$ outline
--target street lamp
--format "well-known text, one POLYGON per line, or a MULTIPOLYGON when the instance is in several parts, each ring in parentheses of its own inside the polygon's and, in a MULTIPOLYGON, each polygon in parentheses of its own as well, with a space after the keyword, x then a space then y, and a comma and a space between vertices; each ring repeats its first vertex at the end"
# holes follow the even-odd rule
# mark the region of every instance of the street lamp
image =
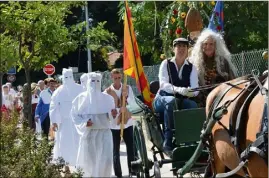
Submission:
MULTIPOLYGON (((91 51, 88 46, 89 44, 89 37, 87 37, 87 50, 88 62, 87 60, 88 68, 88 72, 92 72, 92 66, 91 55, 91 51)), ((89 29, 89 21, 92 21, 92 19, 89 19, 88 12, 88 2, 86 2, 85 7, 85 12, 86 28, 86 33, 89 29)))

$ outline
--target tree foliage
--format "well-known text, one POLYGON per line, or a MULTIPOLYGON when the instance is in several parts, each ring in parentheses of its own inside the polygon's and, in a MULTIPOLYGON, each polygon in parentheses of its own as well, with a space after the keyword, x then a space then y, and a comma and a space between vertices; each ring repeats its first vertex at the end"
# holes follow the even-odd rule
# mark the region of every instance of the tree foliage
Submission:
MULTIPOLYGON (((151 57, 146 59, 142 58, 143 64, 146 61, 151 61, 151 63, 154 63, 154 60, 159 59, 162 49, 162 41, 160 36, 160 32, 163 25, 161 25, 166 13, 165 7, 172 2, 166 2, 144 1, 138 3, 136 2, 128 3, 132 13, 132 18, 137 39, 138 45, 141 55, 145 57, 147 54, 151 54, 151 57)), ((124 16, 125 10, 124 1, 119 4, 120 9, 119 12, 120 19, 122 20, 124 16)))
MULTIPOLYGON (((134 26, 137 37, 138 45, 142 54, 150 53, 153 59, 153 61, 158 63, 160 55, 158 54, 166 53, 170 53, 172 44, 172 40, 180 36, 187 37, 188 33, 185 27, 185 17, 190 7, 194 7, 200 11, 204 23, 203 27, 207 28, 210 18, 215 6, 216 1, 175 1, 173 2, 145 1, 143 2, 130 2, 129 5, 132 13, 134 26)), ((268 25, 268 1, 244 2, 224 1, 224 38, 228 47, 232 53, 237 53, 245 50, 249 50, 267 48, 268 34, 267 35, 268 25)), ((120 19, 122 19, 124 12, 124 6, 121 2, 119 13, 120 19)))
POLYGON ((242 2, 236 1, 232 2, 231 1, 227 2, 224 2, 224 27, 226 44, 233 53, 237 53, 243 51, 258 49, 268 48, 268 1, 248 1, 242 2))
POLYGON ((3 29, 5 29, 7 35, 14 36, 19 44, 18 43, 19 49, 18 49, 20 59, 18 64, 20 68, 35 70, 39 70, 42 67, 49 62, 53 61, 57 61, 58 58, 72 50, 76 49, 76 44, 70 36, 70 31, 64 24, 64 20, 68 13, 71 13, 70 8, 75 4, 64 2, 50 2, 46 3, 42 2, 10 2, 7 4, 3 4, 1 7, 1 24, 3 29))
POLYGON ((0 47, 0 64, 1 62, 0 71, 2 73, 6 73, 8 69, 15 65, 16 65, 16 61, 19 59, 18 56, 18 50, 17 52, 18 46, 17 41, 14 40, 11 36, 7 36, 3 33, 1 34, 0 35, 0 42, 1 40, 0 47))
MULTIPOLYGON (((17 114, 13 113, 10 120, 3 120, 1 123, 1 135, 0 139, 1 147, 0 152, 1 158, 0 156, 1 164, 0 177, 48 177, 55 178, 62 177, 68 172, 64 172, 64 168, 67 164, 61 157, 54 163, 52 163, 52 152, 53 144, 49 143, 46 139, 38 139, 37 135, 34 134, 32 130, 28 128, 24 129, 20 128, 19 118, 17 114)), ((81 169, 76 172, 72 173, 69 177, 81 177, 82 175, 81 169)))
MULTIPOLYGON (((0 35, 0 74, 0 93, 2 93, 2 79, 4 74, 12 67, 16 65, 16 61, 18 60, 18 51, 17 53, 18 46, 16 42, 13 38, 9 36, 5 36, 5 34, 3 33, 1 34, 0 35)), ((0 95, 0 106, 2 106, 2 95, 0 95)), ((1 112, 0 114, 0 119, 1 117, 1 112)))
MULTIPOLYGON (((19 69, 24 68, 27 83, 30 87, 31 81, 30 72, 32 70, 37 70, 41 68, 46 64, 55 61, 65 53, 76 48, 76 44, 69 35, 69 29, 64 24, 64 20, 68 13, 71 13, 70 8, 75 4, 68 2, 44 2, 38 1, 36 2, 10 2, 6 4, 1 4, 0 28, 4 30, 5 35, 12 37, 16 40, 19 58, 18 63, 19 69)), ((24 114, 25 118, 27 118, 29 125, 32 125, 31 113, 31 109, 30 106, 24 114)), ((27 97, 29 98, 24 104, 25 107, 31 103, 31 97, 27 97)), ((28 96, 31 96, 31 90, 29 86, 27 91, 28 96)))
POLYGON ((85 31, 86 23, 87 22, 82 22, 72 27, 73 37, 78 40, 80 46, 81 45, 86 44, 86 39, 89 38, 89 42, 88 46, 84 46, 86 47, 85 50, 87 47, 89 48, 93 51, 97 51, 102 48, 106 48, 106 49, 110 50, 114 48, 111 44, 113 42, 117 39, 114 33, 110 32, 104 27, 107 22, 105 21, 103 22, 98 22, 96 26, 92 27, 87 31, 85 31))
MULTIPOLYGON (((82 25, 75 25, 67 26, 65 23, 67 16, 72 13, 71 10, 72 7, 78 7, 84 3, 78 2, 55 2, 51 1, 47 2, 37 1, 30 1, 26 2, 9 2, 0 5, 0 29, 3 29, 5 36, 6 36, 15 40, 14 46, 16 46, 16 48, 12 50, 17 50, 19 59, 18 62, 19 69, 24 68, 26 80, 29 86, 31 82, 30 71, 42 69, 46 64, 56 61, 65 54, 75 50, 81 42, 85 42, 85 37, 89 36, 94 40, 92 44, 95 48, 97 50, 104 41, 109 41, 107 40, 115 37, 103 28, 104 23, 101 23, 96 27, 87 32, 87 35, 82 35, 81 34, 82 30, 82 25), (77 35, 81 35, 83 37, 76 37, 77 35)), ((27 119, 30 125, 32 121, 31 116, 31 109, 30 106, 24 114, 27 119)), ((26 108, 31 102, 31 97, 28 97, 28 100, 24 103, 26 108)), ((28 86, 28 96, 31 96, 31 90, 28 86)))
POLYGON ((98 71, 103 71, 107 70, 110 66, 108 64, 109 62, 107 61, 108 57, 107 53, 111 52, 115 50, 114 46, 112 45, 115 41, 117 38, 113 32, 108 31, 105 27, 106 21, 103 22, 99 22, 96 26, 90 28, 87 32, 83 33, 86 23, 86 22, 79 23, 76 27, 76 31, 75 29, 73 30, 79 33, 75 36, 79 37, 79 40, 80 41, 79 45, 84 46, 86 46, 82 49, 87 50, 88 47, 91 50, 92 66, 93 71, 100 70, 98 71), (87 37, 89 39, 89 43, 87 46, 86 41, 87 37))

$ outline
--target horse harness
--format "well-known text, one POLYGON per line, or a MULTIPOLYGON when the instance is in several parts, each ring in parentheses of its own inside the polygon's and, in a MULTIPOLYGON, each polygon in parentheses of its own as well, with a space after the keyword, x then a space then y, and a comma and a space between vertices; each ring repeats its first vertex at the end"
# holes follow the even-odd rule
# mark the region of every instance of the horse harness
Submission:
MULTIPOLYGON (((249 177, 247 169, 244 165, 247 163, 248 159, 253 153, 257 153, 266 163, 268 166, 268 123, 268 109, 267 111, 268 103, 268 90, 263 87, 261 89, 261 85, 260 80, 263 84, 267 78, 268 74, 267 74, 260 77, 259 80, 254 74, 254 80, 249 79, 251 75, 241 78, 246 81, 240 81, 233 84, 229 83, 225 83, 230 85, 219 93, 214 100, 209 111, 208 115, 213 117, 230 135, 231 141, 234 145, 238 156, 241 161, 238 167, 231 171, 227 173, 222 174, 218 174, 217 177, 227 177, 232 175, 239 171, 241 167, 245 173, 245 177, 249 177), (245 140, 247 111, 252 100, 260 90, 265 97, 266 97, 264 107, 263 115, 260 132, 258 133, 254 142, 247 146, 246 150, 242 150, 240 143, 245 140), (218 106, 225 95, 233 88, 239 85, 249 82, 232 100, 227 100, 222 106, 218 106), (231 111, 230 119, 228 128, 221 123, 221 117, 216 118, 214 115, 221 110, 222 113, 221 116, 228 113, 227 107, 233 102, 236 102, 234 106, 241 106, 239 107, 233 107, 231 111)), ((209 143, 207 146, 211 154, 212 152, 212 135, 206 138, 209 143)), ((210 155, 209 161, 212 166, 214 161, 212 155, 210 155)), ((215 169, 213 166, 214 175, 215 177, 215 169)), ((205 126, 207 123, 205 121, 205 126)))

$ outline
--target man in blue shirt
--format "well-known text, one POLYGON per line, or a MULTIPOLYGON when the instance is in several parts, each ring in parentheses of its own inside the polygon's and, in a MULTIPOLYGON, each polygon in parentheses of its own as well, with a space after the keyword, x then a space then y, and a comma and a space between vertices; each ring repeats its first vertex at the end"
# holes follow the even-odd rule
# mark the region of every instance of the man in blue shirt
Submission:
POLYGON ((46 136, 48 138, 49 131, 50 127, 49 108, 51 100, 52 93, 54 92, 56 84, 56 82, 53 78, 49 78, 51 79, 48 79, 48 88, 42 91, 39 96, 39 101, 36 107, 35 114, 35 118, 36 122, 41 122, 41 127, 43 132, 46 136))

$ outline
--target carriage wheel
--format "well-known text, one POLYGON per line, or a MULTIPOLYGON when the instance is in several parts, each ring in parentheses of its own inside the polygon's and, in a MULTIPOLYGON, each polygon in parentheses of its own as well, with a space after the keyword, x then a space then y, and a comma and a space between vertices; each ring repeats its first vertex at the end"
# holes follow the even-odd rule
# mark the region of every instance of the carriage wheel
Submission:
POLYGON ((135 173, 136 171, 137 177, 138 178, 149 178, 149 169, 150 162, 148 159, 147 155, 147 151, 144 137, 142 127, 141 122, 135 121, 133 134, 134 138, 134 144, 135 160, 136 161, 132 162, 132 168, 135 173))
POLYGON ((160 167, 158 162, 156 160, 154 163, 154 174, 155 178, 161 178, 160 167))

